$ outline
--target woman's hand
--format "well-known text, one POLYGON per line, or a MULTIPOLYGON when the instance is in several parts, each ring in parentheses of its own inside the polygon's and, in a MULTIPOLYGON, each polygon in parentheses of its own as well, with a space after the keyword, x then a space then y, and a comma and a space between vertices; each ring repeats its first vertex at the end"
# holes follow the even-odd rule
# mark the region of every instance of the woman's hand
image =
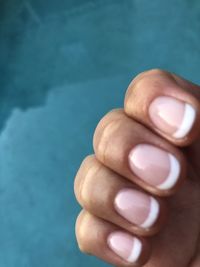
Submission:
POLYGON ((84 160, 77 174, 75 181, 75 193, 78 201, 83 208, 77 220, 76 233, 79 246, 82 251, 94 255, 115 266, 175 267, 200 267, 200 142, 199 138, 200 128, 200 87, 170 73, 159 70, 151 70, 138 75, 131 83, 126 93, 124 109, 111 111, 99 122, 94 135, 94 148, 95 154, 88 157, 84 160))

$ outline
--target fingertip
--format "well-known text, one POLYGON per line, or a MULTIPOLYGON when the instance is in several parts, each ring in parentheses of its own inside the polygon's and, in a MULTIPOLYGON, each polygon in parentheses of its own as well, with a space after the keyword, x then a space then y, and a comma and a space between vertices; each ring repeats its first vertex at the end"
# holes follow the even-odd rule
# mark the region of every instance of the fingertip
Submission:
POLYGON ((189 89, 190 84, 188 81, 186 85, 183 79, 179 78, 179 82, 173 78, 175 77, 166 71, 153 70, 141 74, 132 81, 128 88, 125 96, 124 105, 125 113, 130 117, 147 126, 155 132, 169 141, 174 145, 182 147, 190 145, 198 139, 200 134, 200 105, 199 101, 200 95, 195 93, 192 86, 189 89))
POLYGON ((181 147, 186 146, 192 143, 197 139, 200 132, 200 127, 198 122, 200 118, 200 109, 198 100, 189 95, 188 99, 186 94, 185 101, 181 100, 177 98, 164 95, 166 96, 161 96, 157 97, 150 103, 148 111, 149 118, 153 128, 169 140, 176 145, 181 147))

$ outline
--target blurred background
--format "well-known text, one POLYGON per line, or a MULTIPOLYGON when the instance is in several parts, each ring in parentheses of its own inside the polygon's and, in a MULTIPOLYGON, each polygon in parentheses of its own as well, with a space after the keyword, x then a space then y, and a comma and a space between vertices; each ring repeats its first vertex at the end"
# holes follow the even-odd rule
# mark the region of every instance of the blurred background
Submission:
POLYGON ((92 152, 92 136, 96 125, 101 117, 111 109, 122 106, 124 93, 131 79, 140 72, 152 68, 161 68, 175 72, 195 82, 200 82, 199 68, 200 42, 199 28, 200 24, 200 2, 196 0, 170 0, 166 1, 132 0, 56 0, 0 0, 0 267, 67 267, 88 266, 102 267, 108 265, 90 256, 86 256, 80 253, 75 240, 74 225, 76 217, 80 209, 74 198, 73 189, 74 176, 83 158, 92 152))

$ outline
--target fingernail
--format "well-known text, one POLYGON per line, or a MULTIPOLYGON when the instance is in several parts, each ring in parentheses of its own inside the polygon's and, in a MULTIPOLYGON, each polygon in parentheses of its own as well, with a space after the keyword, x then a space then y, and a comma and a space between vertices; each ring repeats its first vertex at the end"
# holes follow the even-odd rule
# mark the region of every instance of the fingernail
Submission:
POLYGON ((196 112, 194 108, 189 104, 171 97, 163 96, 155 99, 151 104, 149 108, 149 114, 152 121, 158 129, 159 129, 165 133, 172 135, 175 138, 180 139, 185 137, 190 131, 191 130, 195 120, 196 116, 196 112))
POLYGON ((139 226, 143 228, 149 228, 153 225, 154 225, 159 215, 159 205, 156 199, 148 195, 133 189, 124 189, 120 191, 119 191, 115 199, 115 208, 118 213, 123 217, 130 222, 139 226))
POLYGON ((129 155, 129 164, 131 169, 133 173, 150 185, 158 188, 159 189, 166 190, 170 189, 175 186, 179 178, 180 174, 180 164, 176 157, 169 153, 157 147, 151 145, 145 144, 140 144, 133 148, 129 155))
POLYGON ((141 255, 142 249, 142 245, 141 241, 137 238, 130 235, 130 234, 123 232, 118 231, 110 234, 108 238, 108 245, 111 250, 120 257, 126 261, 130 263, 134 263, 137 262, 141 255))

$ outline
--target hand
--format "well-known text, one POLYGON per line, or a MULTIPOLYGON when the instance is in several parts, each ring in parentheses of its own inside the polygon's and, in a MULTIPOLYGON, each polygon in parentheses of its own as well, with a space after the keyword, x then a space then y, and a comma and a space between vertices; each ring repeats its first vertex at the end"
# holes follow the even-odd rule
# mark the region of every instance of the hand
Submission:
POLYGON ((200 140, 198 139, 200 130, 200 87, 189 82, 173 74, 159 70, 152 70, 140 74, 133 80, 128 89, 125 98, 124 109, 111 111, 99 122, 94 135, 94 148, 95 154, 86 158, 83 162, 77 174, 75 181, 75 193, 78 200, 83 209, 77 220, 76 233, 79 246, 82 251, 94 255, 115 266, 175 267, 200 267, 200 140))

